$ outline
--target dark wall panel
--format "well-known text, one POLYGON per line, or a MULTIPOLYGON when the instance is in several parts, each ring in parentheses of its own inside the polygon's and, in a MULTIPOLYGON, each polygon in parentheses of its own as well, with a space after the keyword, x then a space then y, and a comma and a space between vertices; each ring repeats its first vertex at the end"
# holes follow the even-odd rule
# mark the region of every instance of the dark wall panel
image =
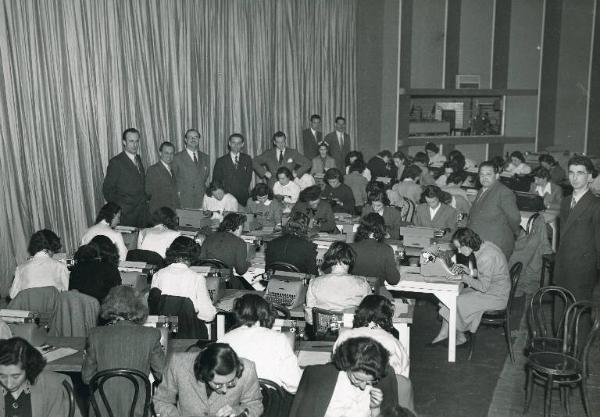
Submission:
POLYGON ((415 88, 442 88, 443 82, 443 67, 445 35, 445 0, 418 0, 413 2, 412 9, 411 58, 410 64, 411 72, 410 87, 415 88))

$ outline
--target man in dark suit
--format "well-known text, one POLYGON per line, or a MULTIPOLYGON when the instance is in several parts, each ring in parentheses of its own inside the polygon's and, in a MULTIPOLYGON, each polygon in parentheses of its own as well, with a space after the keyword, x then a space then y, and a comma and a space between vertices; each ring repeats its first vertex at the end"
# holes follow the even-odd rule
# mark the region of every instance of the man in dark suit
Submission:
POLYGON ((468 227, 475 231, 483 240, 490 241, 500 248, 508 260, 514 249, 515 238, 519 231, 520 227, 521 216, 516 204, 516 195, 499 181, 498 167, 492 161, 486 161, 479 165, 479 176, 482 187, 478 192, 469 214, 468 227))
POLYGON ((149 197, 149 208, 151 215, 156 210, 162 207, 168 207, 174 210, 180 207, 179 198, 172 166, 175 149, 174 145, 170 142, 166 141, 161 144, 159 148, 160 160, 155 164, 149 167, 146 174, 146 192, 149 197))
POLYGON ((224 185, 225 191, 233 195, 237 200, 240 205, 245 206, 249 195, 249 188, 252 177, 252 158, 248 155, 241 152, 245 141, 244 137, 240 133, 235 133, 229 136, 228 143, 229 153, 221 157, 216 160, 213 172, 213 181, 219 181, 224 185))
POLYGON ((138 152, 140 140, 140 134, 138 130, 133 128, 127 128, 122 135, 123 151, 109 161, 103 185, 103 194, 106 201, 118 204, 121 208, 121 215, 120 224, 130 226, 145 227, 148 215, 147 196, 145 190, 145 170, 138 152))
POLYGON ((264 152, 260 155, 254 158, 253 163, 253 168, 261 178, 263 177, 268 179, 269 186, 272 190, 273 185, 277 179, 275 174, 280 167, 286 167, 299 178, 305 173, 309 171, 311 167, 311 161, 296 150, 288 147, 285 133, 278 131, 273 135, 273 143, 275 147, 264 152))
POLYGON ((303 130, 302 134, 303 142, 303 154, 310 160, 319 155, 318 149, 318 145, 323 139, 321 130, 321 117, 317 114, 313 114, 310 119, 310 127, 303 130))
POLYGON ((600 267, 600 199, 593 195, 589 187, 593 180, 592 175, 594 168, 590 159, 584 156, 573 156, 568 163, 568 179, 574 190, 571 198, 562 199, 560 213, 560 239, 554 267, 554 283, 572 291, 577 301, 592 299, 593 289, 597 287, 600 267))
POLYGON ((210 175, 209 164, 209 156, 199 150, 200 135, 198 131, 194 129, 189 129, 185 134, 185 149, 174 156, 172 165, 177 185, 181 207, 186 208, 201 208, 203 203, 206 187, 206 183, 210 175))
POLYGON ((344 117, 338 116, 335 120, 335 131, 326 135, 325 140, 329 145, 329 151, 332 157, 335 159, 336 167, 344 172, 345 162, 345 158, 351 149, 350 136, 345 131, 346 125, 346 121, 344 117))

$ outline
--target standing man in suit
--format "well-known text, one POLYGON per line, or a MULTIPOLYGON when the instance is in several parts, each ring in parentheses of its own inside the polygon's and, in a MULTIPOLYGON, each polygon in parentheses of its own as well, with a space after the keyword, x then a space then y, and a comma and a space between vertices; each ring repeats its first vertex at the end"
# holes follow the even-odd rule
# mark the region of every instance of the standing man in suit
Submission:
POLYGON ((219 181, 223 184, 225 192, 233 195, 237 200, 239 204, 245 207, 249 194, 249 188, 252 177, 252 158, 247 154, 240 152, 244 146, 245 142, 244 138, 240 133, 235 133, 229 136, 228 143, 229 153, 221 157, 216 160, 213 172, 213 181, 219 181))
POLYGON ((326 135, 325 140, 329 145, 329 149, 331 156, 336 160, 336 167, 343 171, 345 166, 345 158, 351 149, 350 136, 345 131, 346 125, 346 121, 344 117, 338 116, 335 120, 335 131, 326 135))
POLYGON ((184 135, 185 149, 174 156, 172 165, 175 176, 180 202, 182 208, 201 208, 206 190, 206 184, 210 174, 209 167, 209 156, 199 150, 200 136, 199 132, 195 129, 189 129, 184 135))
POLYGON ((321 122, 321 117, 317 114, 313 114, 310 118, 310 127, 303 130, 302 134, 303 140, 303 154, 310 160, 319 155, 318 144, 322 141, 321 122))
POLYGON ((597 287, 600 267, 600 199, 591 192, 590 185, 593 180, 592 175, 594 168, 591 160, 587 157, 578 155, 571 158, 568 163, 568 179, 573 188, 572 197, 563 199, 560 211, 560 237, 554 271, 554 284, 567 288, 572 292, 577 300, 588 300, 592 299, 593 288, 597 287))
POLYGON ((155 164, 149 167, 146 174, 146 192, 149 197, 149 209, 150 213, 154 213, 154 211, 162 207, 167 207, 173 210, 180 207, 179 198, 172 166, 174 156, 175 148, 171 142, 165 141, 159 147, 160 160, 155 164))
POLYGON ((122 135, 123 151, 109 161, 103 185, 103 194, 106 201, 118 204, 121 208, 121 215, 120 224, 128 226, 145 227, 148 216, 147 196, 145 190, 145 170, 138 152, 140 141, 140 132, 134 128, 127 128, 122 135))
POLYGON ((273 185, 277 179, 275 174, 280 167, 285 167, 291 171, 295 177, 300 177, 311 169, 311 161, 296 150, 287 147, 287 141, 285 133, 278 131, 273 135, 273 143, 275 147, 264 152, 260 155, 254 158, 253 163, 253 168, 261 178, 267 178, 269 186, 272 190, 273 185))
POLYGON ((484 241, 490 241, 500 248, 508 260, 514 249, 515 238, 519 231, 521 216, 516 204, 515 194, 498 180, 499 176, 498 168, 492 161, 486 161, 479 165, 479 177, 482 187, 478 192, 469 214, 468 227, 475 231, 484 241))

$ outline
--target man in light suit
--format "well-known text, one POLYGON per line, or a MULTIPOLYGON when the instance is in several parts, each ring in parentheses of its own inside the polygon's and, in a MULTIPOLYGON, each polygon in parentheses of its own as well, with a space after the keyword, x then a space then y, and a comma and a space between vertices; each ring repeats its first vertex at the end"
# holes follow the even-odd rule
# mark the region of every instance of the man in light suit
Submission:
POLYGON ((249 188, 252 177, 252 158, 247 154, 241 152, 245 141, 244 137, 240 133, 235 133, 229 136, 228 143, 229 153, 221 157, 216 160, 213 172, 213 181, 220 181, 224 186, 224 191, 233 195, 237 200, 240 205, 245 206, 249 195, 249 188))
POLYGON ((468 227, 475 231, 484 241, 490 241, 498 246, 509 260, 514 248, 515 238, 519 231, 521 216, 516 204, 516 195, 499 181, 498 167, 492 161, 486 161, 479 165, 479 176, 482 187, 478 192, 469 214, 468 227))
POLYGON ((317 114, 313 114, 310 119, 310 127, 303 130, 302 134, 303 142, 303 154, 310 160, 319 155, 318 149, 318 145, 323 139, 321 129, 321 117, 317 114))
POLYGON ((193 208, 197 209, 202 207, 206 188, 206 184, 210 174, 209 165, 209 156, 199 150, 200 136, 199 132, 195 129, 189 129, 184 135, 185 149, 174 156, 172 165, 179 195, 180 203, 182 208, 193 208))
POLYGON ((335 131, 326 135, 325 140, 329 145, 329 152, 335 160, 337 168, 343 171, 345 166, 345 158, 351 149, 350 136, 345 131, 346 125, 346 121, 344 117, 338 116, 335 120, 335 131))
POLYGON ((170 142, 166 141, 161 144, 159 148, 160 160, 155 164, 149 167, 146 174, 146 192, 150 199, 149 204, 149 209, 150 213, 154 213, 154 211, 162 207, 168 207, 174 210, 180 207, 179 199, 174 174, 172 168, 172 163, 175 150, 174 145, 170 142))
POLYGON ((118 204, 122 208, 120 224, 128 226, 146 227, 148 215, 147 196, 145 190, 145 170, 138 152, 140 141, 140 134, 138 130, 133 128, 127 128, 122 135, 123 151, 109 161, 103 185, 103 194, 106 201, 118 204))
POLYGON ((288 147, 285 133, 278 131, 273 135, 273 143, 275 147, 264 152, 260 155, 254 158, 253 163, 253 167, 257 174, 261 177, 267 178, 269 186, 272 190, 273 185, 277 179, 275 174, 280 167, 287 167, 295 176, 299 178, 305 173, 309 171, 311 167, 311 161, 296 150, 288 147))

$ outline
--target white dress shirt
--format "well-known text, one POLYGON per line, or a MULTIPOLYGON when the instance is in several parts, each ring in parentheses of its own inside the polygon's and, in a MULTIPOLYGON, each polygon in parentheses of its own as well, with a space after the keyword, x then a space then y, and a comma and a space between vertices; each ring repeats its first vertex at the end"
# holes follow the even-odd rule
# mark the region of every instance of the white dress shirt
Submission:
POLYGON ((160 161, 165 168, 169 173, 172 177, 173 175, 173 171, 172 173, 171 167, 170 165, 161 160, 162 161, 160 161))
POLYGON ((547 182, 545 186, 546 187, 536 186, 536 192, 537 192, 539 196, 543 197, 547 194, 551 194, 551 183, 549 182, 547 182))
POLYGON ((236 161, 236 156, 237 158, 237 162, 239 165, 240 161, 240 154, 242 153, 236 153, 230 152, 230 155, 232 162, 234 165, 235 167, 236 161))
POLYGON ((204 210, 213 211, 213 218, 223 219, 223 212, 237 212, 239 209, 238 200, 232 195, 227 192, 221 200, 217 200, 216 198, 205 195, 202 208, 204 210))
POLYGON ((137 166, 136 158, 137 154, 133 154, 129 152, 125 151, 125 153, 132 162, 137 166))
POLYGON ((212 303, 207 289, 205 276, 192 271, 185 263, 173 263, 155 273, 152 280, 151 287, 160 289, 163 295, 167 295, 183 297, 191 299, 199 319, 209 322, 215 318, 216 310, 212 303))
POLYGON ((337 137, 339 144, 340 148, 343 148, 344 142, 344 133, 339 131, 336 131, 337 137))
POLYGON ((370 396, 371 386, 367 385, 364 391, 353 385, 349 379, 346 372, 340 370, 334 390, 324 417, 371 417, 370 402, 370 396))
POLYGON ((432 221, 434 217, 439 210, 441 206, 441 202, 435 209, 431 209, 433 208, 429 207, 430 216, 430 218, 432 221))
POLYGON ((440 152, 430 157, 429 158, 429 165, 441 166, 447 160, 445 155, 444 155, 440 152))
POLYGON ((123 239, 121 233, 113 229, 105 220, 101 220, 100 222, 90 227, 85 233, 82 238, 81 242, 82 246, 88 244, 95 236, 102 235, 108 237, 117 247, 119 253, 119 257, 120 261, 125 261, 128 251, 123 239))
POLYGON ((191 160, 194 161, 194 155, 196 156, 196 160, 199 161, 199 153, 197 150, 196 152, 192 151, 188 148, 186 148, 186 150, 188 154, 189 155, 191 160))
POLYGON ((157 253, 164 258, 166 257, 166 251, 167 249, 175 239, 182 234, 178 231, 172 230, 161 224, 141 230, 138 236, 137 249, 152 251, 157 253))
POLYGON ((69 272, 65 264, 52 258, 44 251, 40 251, 16 268, 15 275, 9 294, 12 299, 21 291, 26 289, 50 286, 56 287, 60 291, 67 291, 69 284, 69 272))
POLYGON ((285 186, 281 185, 278 180, 273 186, 273 195, 280 195, 284 196, 283 203, 294 204, 298 201, 300 190, 300 188, 295 182, 291 181, 285 186))
POLYGON ((227 333, 217 341, 221 343, 228 343, 240 357, 253 361, 259 378, 268 379, 278 384, 290 393, 295 394, 303 372, 299 367, 297 358, 288 339, 283 333, 257 325, 251 327, 245 326, 239 327, 227 333))
POLYGON ((306 173, 299 177, 295 178, 293 182, 297 184, 301 191, 307 188, 316 184, 315 180, 313 176, 307 173, 306 173))

